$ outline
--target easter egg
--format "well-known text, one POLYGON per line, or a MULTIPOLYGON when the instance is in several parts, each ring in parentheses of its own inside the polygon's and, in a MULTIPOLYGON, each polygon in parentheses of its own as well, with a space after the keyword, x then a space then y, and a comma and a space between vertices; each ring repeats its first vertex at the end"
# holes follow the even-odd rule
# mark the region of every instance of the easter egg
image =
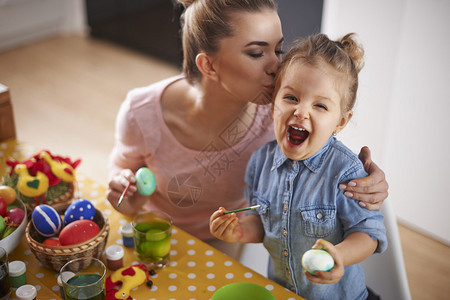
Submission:
POLYGON ((99 233, 100 229, 98 225, 94 222, 90 220, 77 220, 70 223, 62 229, 59 235, 59 240, 62 246, 72 245, 84 242, 94 237, 99 233))
POLYGON ((54 237, 50 237, 52 238, 48 238, 44 240, 42 244, 49 246, 61 246, 59 239, 60 238, 54 237))
POLYGON ((137 171, 135 175, 136 181, 136 186, 139 193, 145 196, 149 196, 150 195, 155 191, 156 185, 156 180, 154 174, 148 169, 149 168, 143 167, 137 171))
POLYGON ((35 228, 42 236, 46 237, 50 237, 56 235, 61 231, 62 225, 62 221, 61 217, 57 211, 52 207, 48 205, 42 204, 35 207, 32 213, 32 221, 35 228))
POLYGON ((1 215, 0 218, 0 232, 2 232, 5 228, 6 227, 4 219, 1 215))
POLYGON ((66 225, 74 221, 81 220, 94 220, 94 219, 96 212, 95 208, 90 201, 89 201, 85 199, 78 199, 73 202, 66 210, 64 214, 64 224, 66 225))
POLYGON ((11 224, 20 225, 25 215, 25 211, 19 208, 14 208, 12 209, 7 211, 5 215, 5 217, 8 217, 9 219, 9 224, 11 224))
POLYGON ((7 205, 6 200, 2 197, 0 197, 0 216, 5 216, 6 210, 7 212, 7 205))
POLYGON ((322 271, 327 272, 331 270, 334 266, 334 260, 332 256, 326 251, 322 249, 310 249, 303 254, 302 261, 302 265, 305 270, 310 273, 314 275, 314 271, 322 271))
POLYGON ((16 192, 12 187, 4 185, 0 185, 0 197, 4 198, 7 204, 8 205, 14 202, 16 198, 16 192))

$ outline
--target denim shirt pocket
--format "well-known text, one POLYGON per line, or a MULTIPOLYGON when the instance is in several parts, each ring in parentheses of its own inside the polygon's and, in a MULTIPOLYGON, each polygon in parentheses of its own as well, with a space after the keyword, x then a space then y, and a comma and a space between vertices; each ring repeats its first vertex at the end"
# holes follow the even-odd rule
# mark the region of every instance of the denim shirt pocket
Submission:
POLYGON ((336 219, 336 208, 332 207, 316 207, 312 208, 305 209, 301 211, 302 221, 303 226, 306 236, 320 238, 326 237, 334 231, 336 219))
POLYGON ((270 207, 270 202, 260 197, 256 196, 256 204, 251 203, 253 204, 251 205, 260 205, 260 206, 257 210, 258 214, 259 214, 264 227, 265 231, 270 231, 271 229, 270 207))

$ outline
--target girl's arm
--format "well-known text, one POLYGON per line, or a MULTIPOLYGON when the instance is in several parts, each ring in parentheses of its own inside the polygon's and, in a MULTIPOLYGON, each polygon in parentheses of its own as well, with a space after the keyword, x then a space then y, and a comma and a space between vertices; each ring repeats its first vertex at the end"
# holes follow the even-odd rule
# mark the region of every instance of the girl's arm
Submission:
POLYGON ((370 175, 363 178, 351 180, 350 182, 340 184, 339 188, 346 191, 345 194, 348 197, 359 201, 360 206, 364 207, 370 210, 378 210, 388 195, 388 189, 389 187, 385 177, 385 173, 371 160, 371 154, 368 147, 362 147, 359 157, 364 166, 365 171, 370 175))
POLYGON ((264 231, 259 215, 246 215, 239 219, 235 213, 227 214, 222 214, 227 211, 222 206, 210 216, 210 231, 212 235, 219 239, 227 242, 256 243, 263 241, 264 231))
POLYGON ((326 240, 318 239, 312 248, 319 249, 324 249, 331 254, 335 262, 334 268, 328 272, 316 271, 314 276, 305 271, 305 274, 309 281, 316 283, 327 284, 338 282, 344 274, 344 267, 350 265, 362 262, 364 260, 374 253, 377 247, 378 242, 372 239, 368 234, 360 232, 355 232, 346 237, 343 241, 335 246, 326 240))

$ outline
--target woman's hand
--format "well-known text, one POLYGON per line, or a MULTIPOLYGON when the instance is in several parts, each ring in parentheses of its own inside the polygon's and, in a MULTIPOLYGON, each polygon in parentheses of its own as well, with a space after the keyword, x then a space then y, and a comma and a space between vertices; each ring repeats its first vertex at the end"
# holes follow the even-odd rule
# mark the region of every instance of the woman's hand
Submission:
POLYGON ((137 187, 135 185, 136 180, 132 171, 128 169, 124 169, 117 175, 113 176, 108 185, 108 189, 106 195, 107 199, 111 204, 115 208, 119 211, 125 214, 132 214, 136 212, 145 202, 145 198, 141 197, 135 197, 137 191, 137 187), (119 207, 117 207, 117 204, 121 195, 131 181, 131 185, 128 190, 124 197, 123 201, 119 207), (142 198, 142 200, 136 202, 143 202, 141 203, 137 203, 133 200, 133 205, 131 205, 130 200, 134 198, 142 198))
POLYGON ((344 264, 343 259, 339 251, 334 245, 327 241, 322 239, 318 239, 312 248, 315 249, 324 249, 333 257, 334 261, 334 266, 332 270, 328 272, 319 271, 315 271, 315 274, 313 275, 306 271, 304 273, 308 280, 315 283, 325 284, 329 284, 338 282, 344 274, 344 264))
POLYGON ((340 184, 339 189, 347 191, 344 194, 348 197, 359 201, 360 206, 372 210, 380 209, 381 205, 388 195, 388 184, 386 180, 384 172, 371 160, 371 153, 369 147, 362 147, 359 156, 359 158, 362 162, 366 171, 370 175, 367 177, 352 180, 346 184, 340 184))
POLYGON ((218 239, 228 242, 239 242, 243 234, 243 230, 238 218, 235 213, 227 214, 224 215, 224 212, 226 212, 225 208, 221 207, 211 215, 210 220, 210 231, 212 235, 218 239))

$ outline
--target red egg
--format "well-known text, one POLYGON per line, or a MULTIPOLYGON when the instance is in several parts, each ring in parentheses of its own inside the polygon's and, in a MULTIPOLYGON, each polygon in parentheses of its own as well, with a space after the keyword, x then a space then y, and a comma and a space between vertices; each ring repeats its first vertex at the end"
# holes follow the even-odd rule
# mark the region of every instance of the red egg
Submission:
POLYGON ((94 222, 90 220, 79 220, 72 222, 64 227, 61 231, 59 235, 59 240, 62 246, 72 245, 84 242, 96 236, 100 230, 99 226, 94 222))
POLYGON ((9 218, 9 223, 20 225, 25 215, 25 213, 22 209, 18 208, 15 208, 8 210, 4 216, 9 218))
POLYGON ((0 215, 4 217, 7 209, 7 205, 6 200, 2 197, 0 197, 0 215))
POLYGON ((50 237, 52 238, 48 238, 45 240, 43 242, 44 245, 53 246, 61 246, 61 244, 58 238, 56 237, 50 237))

